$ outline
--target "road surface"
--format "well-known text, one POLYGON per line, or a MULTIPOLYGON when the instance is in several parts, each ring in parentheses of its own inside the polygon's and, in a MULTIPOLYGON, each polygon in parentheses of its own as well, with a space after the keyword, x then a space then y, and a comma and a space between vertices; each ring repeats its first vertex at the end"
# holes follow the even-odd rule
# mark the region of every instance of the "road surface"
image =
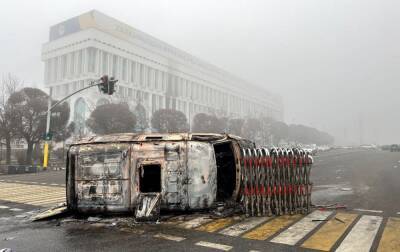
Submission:
POLYGON ((317 208, 307 216, 292 216, 244 218, 240 215, 221 219, 212 219, 206 212, 193 215, 165 216, 159 224, 134 224, 132 217, 107 217, 98 219, 85 217, 79 219, 70 217, 55 220, 33 223, 28 220, 38 209, 59 203, 64 201, 64 172, 50 172, 31 175, 10 175, 0 176, 0 248, 11 248, 17 251, 55 251, 62 250, 85 251, 89 250, 114 251, 302 251, 316 250, 359 251, 400 251, 400 185, 400 153, 394 153, 372 150, 350 149, 352 150, 334 150, 319 154, 315 158, 312 174, 314 184, 313 203, 317 205, 323 205, 335 203, 346 205, 346 210, 325 209, 317 208))

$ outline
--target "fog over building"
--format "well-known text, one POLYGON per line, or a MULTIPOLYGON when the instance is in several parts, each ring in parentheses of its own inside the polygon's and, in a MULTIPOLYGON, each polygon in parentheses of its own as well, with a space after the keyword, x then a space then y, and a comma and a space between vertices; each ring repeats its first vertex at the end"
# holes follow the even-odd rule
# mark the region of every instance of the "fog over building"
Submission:
POLYGON ((113 18, 94 10, 50 27, 49 41, 42 46, 42 59, 45 64, 45 86, 49 87, 53 98, 60 99, 97 79, 104 74, 115 77, 118 81, 116 94, 111 96, 102 94, 95 88, 89 89, 70 98, 71 118, 76 124, 78 132, 85 133, 85 121, 97 105, 112 102, 127 102, 134 113, 140 118, 145 118, 149 121, 153 112, 159 109, 167 108, 182 111, 190 122, 197 113, 206 113, 233 118, 260 117, 264 116, 283 121, 283 106, 280 96, 274 95, 260 87, 251 84, 217 67, 203 61, 189 54, 113 18))

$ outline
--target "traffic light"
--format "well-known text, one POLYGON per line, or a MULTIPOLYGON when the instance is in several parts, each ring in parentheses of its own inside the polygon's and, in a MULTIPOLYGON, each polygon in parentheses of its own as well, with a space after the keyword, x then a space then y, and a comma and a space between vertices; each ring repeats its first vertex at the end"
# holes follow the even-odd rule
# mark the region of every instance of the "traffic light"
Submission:
POLYGON ((108 94, 111 95, 115 92, 115 83, 119 80, 116 80, 112 77, 111 77, 108 83, 108 94))
POLYGON ((109 76, 105 75, 100 78, 101 83, 99 85, 99 89, 102 93, 107 94, 109 93, 109 82, 108 77, 109 76))
POLYGON ((112 95, 115 91, 115 83, 119 80, 115 80, 114 77, 107 78, 109 77, 106 75, 105 75, 100 78, 99 88, 100 92, 104 93, 105 94, 112 95))

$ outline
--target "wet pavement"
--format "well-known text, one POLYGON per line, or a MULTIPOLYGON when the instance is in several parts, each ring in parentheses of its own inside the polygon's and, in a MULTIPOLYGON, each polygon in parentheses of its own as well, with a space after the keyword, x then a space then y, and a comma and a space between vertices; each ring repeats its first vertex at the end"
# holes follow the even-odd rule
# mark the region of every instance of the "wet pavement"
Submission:
MULTIPOLYGON (((90 250, 101 251, 229 251, 306 251, 310 248, 328 248, 333 249, 353 243, 353 239, 360 233, 371 238, 365 244, 374 251, 378 246, 389 244, 400 246, 397 238, 391 238, 390 234, 400 234, 400 203, 398 194, 400 177, 400 153, 395 153, 372 150, 352 149, 354 150, 332 150, 315 156, 312 177, 314 184, 313 203, 319 205, 337 203, 346 205, 348 209, 343 211, 329 211, 315 212, 310 216, 268 218, 261 221, 247 219, 237 216, 231 219, 210 219, 204 222, 200 221, 211 216, 206 213, 198 216, 166 216, 159 224, 135 224, 131 217, 83 218, 78 219, 70 217, 32 223, 29 219, 41 207, 26 204, 0 200, 0 248, 10 248, 14 251, 86 251, 90 250), (290 232, 297 229, 301 230, 304 234, 296 232, 298 239, 294 241, 290 232), (326 216, 326 220, 315 222, 314 218, 326 216), (327 237, 322 244, 320 239, 314 237, 327 237), (9 209, 21 209, 16 212, 9 209)), ((63 173, 52 173, 48 178, 40 177, 40 183, 61 183, 63 173)), ((11 179, 7 176, 0 176, 0 180, 9 180, 14 186, 16 178, 11 179)), ((25 186, 32 179, 18 178, 25 186)), ((38 187, 42 185, 32 185, 32 189, 38 187)))
POLYGON ((315 156, 311 179, 314 183, 312 198, 314 204, 327 204, 338 203, 346 205, 350 209, 360 209, 381 211, 388 216, 394 215, 400 211, 400 196, 395 192, 400 192, 400 152, 392 152, 376 150, 352 149, 350 150, 335 150, 320 154, 315 156))

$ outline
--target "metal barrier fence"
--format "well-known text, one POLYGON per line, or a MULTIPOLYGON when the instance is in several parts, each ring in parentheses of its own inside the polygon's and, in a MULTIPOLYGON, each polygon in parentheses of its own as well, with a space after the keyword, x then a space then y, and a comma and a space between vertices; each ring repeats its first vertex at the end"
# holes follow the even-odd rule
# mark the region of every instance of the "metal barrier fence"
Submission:
POLYGON ((300 213, 309 213, 311 206, 311 196, 312 184, 310 180, 310 173, 313 160, 311 155, 302 149, 295 148, 291 149, 281 148, 274 148, 270 149, 264 148, 248 148, 242 150, 241 170, 242 178, 242 202, 246 216, 265 216, 300 213))

